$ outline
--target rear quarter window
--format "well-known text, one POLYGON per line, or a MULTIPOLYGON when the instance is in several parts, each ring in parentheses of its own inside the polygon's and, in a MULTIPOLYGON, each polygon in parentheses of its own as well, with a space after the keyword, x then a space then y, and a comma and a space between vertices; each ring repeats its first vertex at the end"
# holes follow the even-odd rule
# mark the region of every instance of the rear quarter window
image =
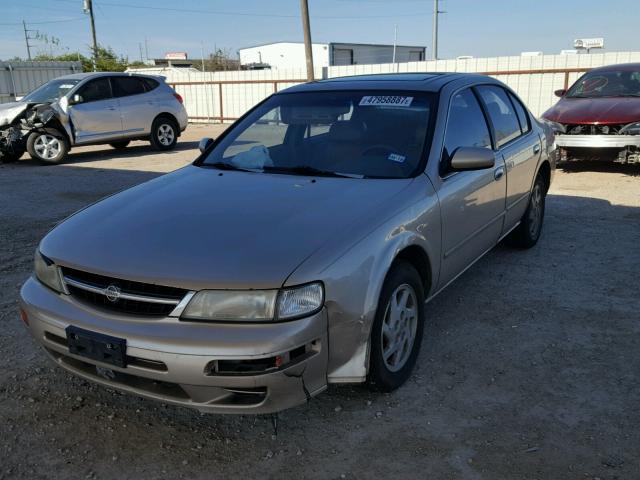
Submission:
POLYGON ((142 81, 145 87, 146 91, 150 91, 153 90, 159 86, 159 82, 156 80, 149 78, 141 78, 142 81))

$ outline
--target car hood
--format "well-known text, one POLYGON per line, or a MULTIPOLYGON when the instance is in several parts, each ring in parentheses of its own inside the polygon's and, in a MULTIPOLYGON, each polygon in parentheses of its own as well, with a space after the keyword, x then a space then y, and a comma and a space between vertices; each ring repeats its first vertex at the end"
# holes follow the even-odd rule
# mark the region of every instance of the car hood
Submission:
POLYGON ((28 105, 26 102, 9 102, 0 104, 0 127, 11 124, 17 117, 27 109, 28 105))
POLYGON ((640 97, 603 97, 601 98, 563 98, 559 100, 557 104, 544 113, 543 117, 552 121, 564 124, 623 124, 640 121, 640 97))
POLYGON ((107 198, 73 215, 53 229, 41 242, 40 251, 58 264, 113 277, 197 290, 205 288, 278 288, 301 263, 329 240, 360 226, 365 230, 383 203, 387 204, 411 183, 412 179, 389 180, 310 177, 225 171, 190 166, 107 198))

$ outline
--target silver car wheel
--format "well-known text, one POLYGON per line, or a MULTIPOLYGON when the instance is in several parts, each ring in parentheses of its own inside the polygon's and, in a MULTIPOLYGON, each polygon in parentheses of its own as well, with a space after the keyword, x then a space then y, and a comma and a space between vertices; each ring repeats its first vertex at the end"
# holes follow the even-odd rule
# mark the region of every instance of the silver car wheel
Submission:
POLYGON ((158 129, 157 134, 158 141, 164 146, 168 146, 172 144, 174 140, 175 136, 174 130, 172 126, 168 124, 161 124, 158 129))
POLYGON ((43 159, 47 160, 51 160, 55 158, 59 155, 61 148, 60 140, 53 136, 48 134, 42 134, 35 139, 34 145, 34 149, 38 155, 43 159))
POLYGON ((411 354, 415 340, 418 320, 418 312, 417 297, 413 288, 408 284, 402 284, 394 290, 386 307, 382 327, 382 357, 387 369, 392 372, 397 372, 405 365, 411 354))
POLYGON ((531 200, 529 212, 529 234, 534 238, 538 235, 538 231, 541 224, 542 216, 542 207, 543 199, 542 186, 537 181, 531 195, 531 200))

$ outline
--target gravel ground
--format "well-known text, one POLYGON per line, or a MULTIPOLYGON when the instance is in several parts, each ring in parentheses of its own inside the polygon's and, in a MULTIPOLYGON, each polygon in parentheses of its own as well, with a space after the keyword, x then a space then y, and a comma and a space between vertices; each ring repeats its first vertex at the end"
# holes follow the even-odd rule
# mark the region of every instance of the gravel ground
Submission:
POLYGON ((219 133, 221 126, 191 126, 174 153, 158 154, 139 141, 122 153, 102 146, 74 150, 65 166, 40 167, 26 158, 14 165, 0 165, 0 352, 0 478, 99 478, 103 479, 214 478, 331 478, 596 479, 640 479, 640 301, 638 275, 640 268, 640 167, 580 163, 558 172, 548 198, 545 226, 539 245, 526 252, 499 246, 426 307, 428 325, 416 372, 406 386, 389 395, 374 394, 359 386, 333 387, 307 404, 280 414, 276 436, 269 416, 204 416, 191 410, 168 406, 95 386, 53 367, 19 321, 16 300, 20 285, 31 273, 33 252, 40 238, 57 222, 79 208, 102 197, 177 168, 194 159, 198 138, 219 133))

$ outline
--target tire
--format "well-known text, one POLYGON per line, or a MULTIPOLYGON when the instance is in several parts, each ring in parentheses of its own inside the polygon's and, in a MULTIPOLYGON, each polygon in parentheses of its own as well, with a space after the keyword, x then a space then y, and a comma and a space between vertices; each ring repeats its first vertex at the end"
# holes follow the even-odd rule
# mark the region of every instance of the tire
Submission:
POLYGON ((531 248, 537 243, 541 233, 544 219, 546 194, 547 189, 545 179, 540 175, 538 175, 533 186, 526 211, 521 219, 520 223, 507 238, 508 244, 515 247, 525 249, 531 248))
POLYGON ((368 382, 373 389, 385 392, 393 391, 402 385, 409 377, 418 357, 424 329, 424 289, 420 276, 414 267, 406 262, 398 262, 389 271, 382 288, 370 339, 370 358, 368 382))
POLYGON ((155 119, 152 125, 150 139, 152 146, 156 149, 162 151, 170 150, 176 147, 179 130, 177 123, 172 118, 165 116, 160 116, 155 119))
POLYGON ((117 150, 121 150, 125 148, 129 145, 130 141, 128 140, 122 140, 124 141, 113 142, 109 144, 111 147, 117 150))
POLYGON ((69 144, 64 134, 55 129, 47 128, 30 134, 27 141, 27 150, 31 158, 38 161, 43 164, 58 164, 62 162, 69 150, 69 144))

